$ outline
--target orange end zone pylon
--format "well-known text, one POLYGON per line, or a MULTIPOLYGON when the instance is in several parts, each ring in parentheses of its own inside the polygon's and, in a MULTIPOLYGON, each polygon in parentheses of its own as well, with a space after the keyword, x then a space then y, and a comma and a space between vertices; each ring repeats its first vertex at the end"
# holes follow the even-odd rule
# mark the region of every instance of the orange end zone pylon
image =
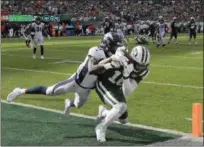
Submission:
POLYGON ((203 125, 202 117, 203 115, 203 110, 202 106, 203 107, 201 103, 193 103, 192 108, 192 135, 194 136, 201 137, 203 132, 203 127, 202 129, 203 125))

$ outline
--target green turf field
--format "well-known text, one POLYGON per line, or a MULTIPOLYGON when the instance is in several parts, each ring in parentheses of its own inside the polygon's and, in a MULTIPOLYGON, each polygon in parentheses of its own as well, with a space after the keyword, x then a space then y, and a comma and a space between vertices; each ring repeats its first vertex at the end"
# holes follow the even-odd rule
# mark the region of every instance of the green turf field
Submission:
MULTIPOLYGON (((191 117, 191 109, 192 103, 201 103, 203 99, 203 40, 202 36, 198 36, 198 46, 187 46, 187 36, 181 35, 179 41, 179 45, 169 44, 165 49, 161 48, 156 48, 154 44, 146 45, 150 50, 152 56, 149 76, 128 99, 129 122, 161 128, 171 129, 186 132, 191 132, 191 122, 185 119, 191 117)), ((17 39, 3 40, 2 41, 1 59, 2 63, 1 71, 2 69, 2 90, 1 95, 2 99, 6 98, 8 93, 16 87, 30 87, 36 85, 50 85, 66 78, 76 71, 80 61, 82 61, 86 55, 89 48, 98 45, 100 41, 100 37, 68 37, 66 38, 53 38, 50 40, 45 39, 45 60, 40 60, 39 58, 40 50, 38 50, 38 58, 34 60, 32 57, 32 49, 25 47, 24 40, 17 39), (69 61, 77 61, 75 64, 69 61)), ((48 97, 36 95, 25 95, 15 101, 25 103, 61 110, 64 108, 64 100, 66 97, 73 98, 72 94, 65 95, 67 96, 48 97)), ((88 102, 80 110, 72 109, 73 112, 80 113, 93 116, 97 115, 98 107, 101 102, 97 95, 93 91, 88 102)), ((129 47, 134 47, 134 41, 131 37, 129 47)), ((13 113, 21 113, 16 111, 13 113)), ((46 120, 46 115, 43 116, 46 120)), ((4 114, 2 118, 6 117, 4 114)))
POLYGON ((2 138, 2 145, 6 145, 10 146, 14 145, 23 146, 41 146, 39 145, 53 146, 82 145, 90 146, 97 145, 113 145, 117 146, 136 145, 146 145, 151 144, 157 142, 165 141, 177 137, 177 136, 169 134, 158 132, 145 130, 126 126, 122 125, 115 124, 110 127, 107 133, 107 142, 102 144, 98 143, 95 138, 95 133, 93 128, 95 127, 95 121, 93 120, 82 118, 72 116, 68 117, 61 114, 29 108, 21 107, 23 106, 10 105, 2 103, 2 133, 1 131, 2 138))

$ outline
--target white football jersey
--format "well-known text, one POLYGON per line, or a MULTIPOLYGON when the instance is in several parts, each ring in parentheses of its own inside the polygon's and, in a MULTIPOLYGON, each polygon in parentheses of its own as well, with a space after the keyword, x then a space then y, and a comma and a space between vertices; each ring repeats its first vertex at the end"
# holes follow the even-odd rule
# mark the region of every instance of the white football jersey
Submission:
POLYGON ((93 75, 90 75, 88 69, 88 63, 90 58, 89 56, 93 57, 96 61, 99 61, 106 58, 106 56, 104 50, 100 49, 97 47, 93 47, 91 48, 90 48, 86 58, 85 58, 84 62, 80 65, 78 69, 77 68, 76 76, 75 80, 77 84, 81 86, 82 88, 89 89, 93 89, 95 87, 95 83, 97 79, 97 76, 93 75))
POLYGON ((40 22, 42 23, 38 24, 34 22, 34 23, 31 24, 31 27, 34 28, 35 32, 35 36, 38 37, 39 37, 43 36, 42 31, 44 27, 44 23, 40 22))
POLYGON ((158 23, 158 27, 159 31, 158 29, 159 33, 165 33, 166 28, 166 24, 164 23, 158 23))
POLYGON ((120 33, 121 32, 125 31, 126 29, 126 23, 122 22, 123 23, 116 23, 115 26, 116 32, 120 33))

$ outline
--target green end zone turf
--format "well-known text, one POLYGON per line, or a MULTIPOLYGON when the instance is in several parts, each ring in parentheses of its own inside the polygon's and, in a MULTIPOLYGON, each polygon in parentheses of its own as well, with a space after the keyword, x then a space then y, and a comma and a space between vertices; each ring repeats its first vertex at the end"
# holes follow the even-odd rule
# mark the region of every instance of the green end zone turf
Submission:
POLYGON ((21 146, 36 146, 45 145, 49 146, 54 145, 56 146, 69 145, 106 145, 124 146, 129 145, 146 145, 157 142, 164 141, 178 137, 178 136, 170 134, 153 131, 141 129, 135 127, 131 127, 115 124, 109 127, 107 134, 107 143, 101 144, 96 141, 95 134, 94 130, 95 124, 94 120, 76 117, 72 116, 68 117, 61 114, 51 112, 37 109, 24 107, 20 106, 1 103, 2 111, 2 124, 1 141, 1 145, 6 146, 16 145, 21 146))

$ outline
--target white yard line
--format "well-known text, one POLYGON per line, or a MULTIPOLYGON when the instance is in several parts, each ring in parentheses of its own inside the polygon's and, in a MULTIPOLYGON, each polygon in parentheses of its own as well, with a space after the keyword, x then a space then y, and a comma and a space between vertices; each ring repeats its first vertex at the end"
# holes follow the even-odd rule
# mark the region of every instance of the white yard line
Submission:
MULTIPOLYGON (((192 118, 185 118, 185 120, 192 121, 192 118)), ((202 122, 204 122, 203 119, 202 122)))
MULTIPOLYGON (((174 83, 163 83, 151 81, 145 81, 141 83, 143 83, 157 85, 169 86, 176 87, 188 88, 197 89, 203 89, 203 87, 190 85, 172 84, 174 83)), ((45 73, 56 74, 61 75, 65 75, 69 76, 73 74, 71 73, 65 73, 57 72, 42 70, 38 70, 26 69, 20 68, 6 67, 2 67, 2 69, 7 69, 11 70, 24 71, 32 72, 45 73)))
MULTIPOLYGON (((163 129, 149 126, 137 124, 127 123, 126 125, 128 126, 140 128, 148 130, 157 131, 167 133, 179 135, 184 136, 189 136, 189 134, 183 132, 167 129, 163 129)), ((56 113, 63 114, 63 111, 52 109, 47 108, 33 105, 21 103, 15 102, 8 103, 7 101, 3 100, 1 100, 2 103, 11 104, 25 107, 32 108, 40 110, 48 111, 56 113)), ((83 114, 71 113, 72 117, 73 116, 89 119, 94 119, 94 121, 96 117, 85 115, 83 114)))
MULTIPOLYGON (((203 57, 199 57, 189 56, 172 56, 174 55, 170 56, 158 55, 152 55, 152 57, 162 57, 166 59, 166 57, 181 58, 185 58, 189 59, 187 58, 192 59, 203 59, 203 57)), ((20 56, 18 55, 12 54, 8 54, 5 52, 13 51, 11 52, 22 50, 30 50, 30 48, 25 48, 27 49, 22 48, 24 49, 19 49, 13 50, 15 49, 6 50, 2 50, 2 53, 5 53, 3 55, 7 56, 11 55, 9 56, 20 56)), ((64 51, 65 53, 68 52, 73 53, 77 53, 81 54, 82 52, 81 51, 73 50, 74 51, 68 50, 63 50, 65 49, 61 50, 63 49, 56 50, 58 49, 48 49, 49 52, 49 50, 54 51, 64 51)))
POLYGON ((195 55, 199 54, 203 54, 203 51, 194 51, 196 52, 192 52, 188 54, 194 54, 195 55))
MULTIPOLYGON (((155 64, 151 64, 151 67, 155 67, 168 68, 184 69, 193 70, 203 70, 203 68, 201 67, 195 67, 187 66, 189 67, 185 66, 181 66, 165 65, 155 64)), ((79 64, 83 62, 84 61, 72 60, 64 60, 60 58, 48 57, 45 56, 45 60, 46 59, 61 60, 60 61, 52 62, 48 64, 55 64, 70 63, 79 63, 79 64)), ((15 56, 27 58, 33 58, 30 56, 24 56, 9 54, 2 53, 1 55, 6 56, 15 56)))
POLYGON ((176 66, 162 65, 156 64, 152 64, 149 66, 156 67, 169 68, 173 68, 182 69, 186 69, 199 70, 203 70, 203 68, 197 67, 193 67, 187 66, 189 67, 185 66, 176 66))
MULTIPOLYGON (((185 69, 189 69, 192 70, 190 69, 195 70, 203 70, 203 68, 197 67, 191 67, 187 66, 189 67, 185 66, 178 66, 164 65, 154 64, 149 65, 152 67, 156 67, 169 68, 185 69)), ((69 63, 82 63, 82 61, 68 60, 62 60, 60 61, 52 62, 52 64, 56 64, 69 63)))

